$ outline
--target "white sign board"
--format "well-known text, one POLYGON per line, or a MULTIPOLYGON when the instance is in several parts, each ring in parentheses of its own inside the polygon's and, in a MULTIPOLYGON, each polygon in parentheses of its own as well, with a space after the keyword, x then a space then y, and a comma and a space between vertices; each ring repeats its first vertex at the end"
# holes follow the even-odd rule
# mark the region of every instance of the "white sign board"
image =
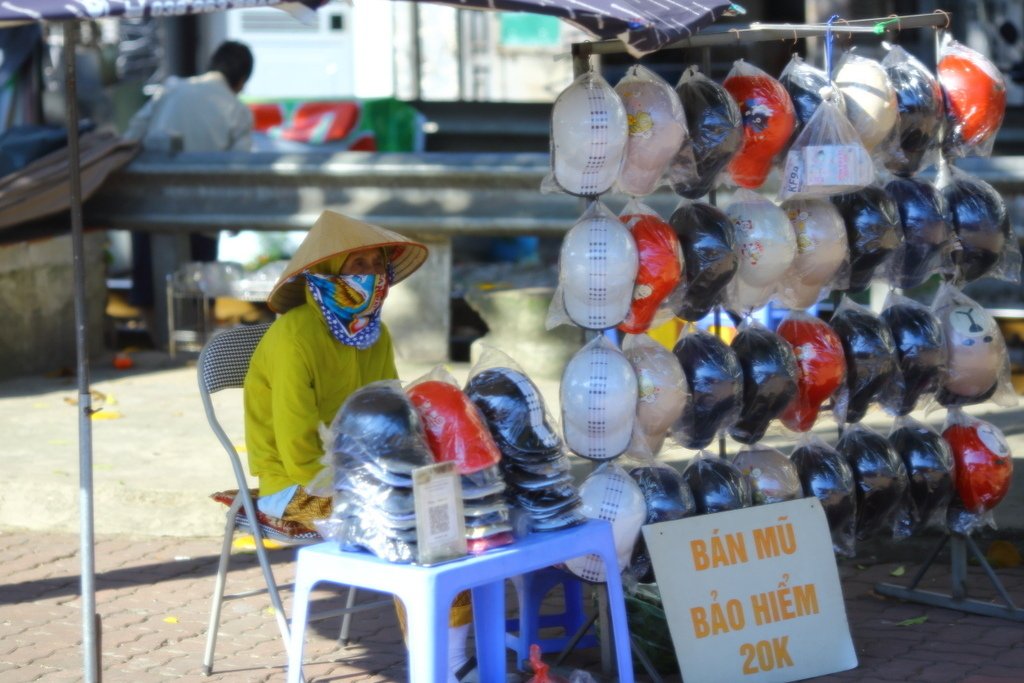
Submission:
POLYGON ((643 526, 644 537, 650 552, 678 661, 685 683, 719 683, 723 681, 788 682, 856 668, 857 660, 850 634, 827 520, 817 498, 809 498, 643 526))

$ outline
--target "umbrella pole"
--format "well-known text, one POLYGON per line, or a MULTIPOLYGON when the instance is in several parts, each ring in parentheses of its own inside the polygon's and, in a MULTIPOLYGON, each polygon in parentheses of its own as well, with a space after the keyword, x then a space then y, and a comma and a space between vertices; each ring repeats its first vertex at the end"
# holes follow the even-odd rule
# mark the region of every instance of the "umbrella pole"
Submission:
POLYGON ((75 44, 78 37, 78 24, 74 20, 63 23, 64 56, 66 83, 66 124, 68 135, 71 228, 74 282, 74 306, 76 334, 79 424, 80 520, 81 592, 83 641, 83 680, 87 683, 97 683, 99 679, 99 647, 98 634, 99 616, 96 612, 93 507, 91 406, 88 347, 83 227, 79 148, 75 44))

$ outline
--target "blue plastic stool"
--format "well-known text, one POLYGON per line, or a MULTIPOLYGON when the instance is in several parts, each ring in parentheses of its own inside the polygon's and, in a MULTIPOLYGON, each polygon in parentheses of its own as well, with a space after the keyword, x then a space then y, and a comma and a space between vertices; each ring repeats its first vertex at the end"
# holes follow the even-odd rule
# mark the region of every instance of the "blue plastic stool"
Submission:
MULTIPOLYGON (((560 569, 549 567, 535 572, 514 577, 512 581, 517 591, 520 617, 506 620, 506 647, 515 651, 517 655, 517 664, 520 668, 529 657, 530 644, 538 644, 543 653, 560 652, 566 648, 572 638, 588 620, 583 604, 582 582, 574 576, 560 569), (546 596, 560 584, 564 594, 564 612, 551 614, 540 614, 541 606, 546 596), (540 629, 559 628, 565 633, 561 636, 541 638, 539 634, 540 629)), ((576 647, 586 648, 598 646, 598 640, 595 634, 589 632, 576 643, 576 647)))
POLYGON ((403 602, 407 614, 409 653, 409 680, 413 683, 437 683, 448 679, 448 615, 452 601, 461 590, 472 590, 473 622, 480 683, 504 683, 506 679, 505 657, 505 580, 581 556, 596 554, 606 566, 609 614, 620 683, 634 682, 625 605, 611 527, 605 520, 591 520, 581 525, 562 531, 533 534, 510 545, 475 556, 429 567, 390 563, 366 553, 342 551, 336 542, 327 542, 299 549, 293 597, 293 618, 288 651, 288 683, 300 683, 309 596, 316 583, 325 582, 391 593, 403 602))

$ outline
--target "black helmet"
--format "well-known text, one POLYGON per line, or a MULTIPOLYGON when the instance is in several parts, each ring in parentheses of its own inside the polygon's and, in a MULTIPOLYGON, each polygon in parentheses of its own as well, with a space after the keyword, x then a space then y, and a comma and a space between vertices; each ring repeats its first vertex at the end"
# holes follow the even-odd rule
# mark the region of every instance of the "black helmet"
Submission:
POLYGON ((696 163, 696 177, 681 181, 673 182, 673 190, 681 196, 691 199, 697 199, 707 194, 715 187, 718 175, 743 145, 743 123, 740 110, 734 99, 722 86, 695 70, 687 70, 676 87, 676 91, 683 106, 691 142, 693 156, 696 163))
POLYGON ((845 300, 828 322, 839 337, 843 347, 847 366, 846 387, 848 394, 845 421, 849 423, 859 422, 878 393, 890 380, 896 369, 896 353, 895 344, 888 326, 868 309, 845 300))
POLYGON ((941 323, 927 307, 910 299, 888 306, 882 312, 881 317, 890 330, 896 349, 897 369, 891 381, 880 391, 879 400, 884 406, 898 415, 905 415, 914 409, 920 397, 937 389, 939 380, 947 365, 947 347, 941 323))
POLYGON ((331 426, 331 431, 334 435, 333 452, 335 459, 348 457, 368 463, 371 467, 406 476, 418 467, 433 464, 433 457, 425 439, 423 429, 416 410, 398 383, 391 380, 370 383, 352 393, 341 406, 331 426))
POLYGON ((924 529, 933 518, 943 519, 954 490, 953 476, 954 468, 952 452, 949 445, 936 430, 912 418, 900 418, 889 436, 890 443, 902 460, 909 478, 909 492, 915 510, 914 529, 924 529))
POLYGON ((689 487, 693 495, 697 514, 708 514, 744 508, 752 506, 752 495, 749 482, 744 474, 733 464, 726 459, 708 455, 700 455, 689 462, 682 472, 683 480, 689 487))
POLYGON ((673 212, 669 222, 679 238, 683 253, 684 267, 683 280, 680 284, 681 301, 674 295, 669 296, 676 313, 683 320, 695 321, 701 319, 719 302, 726 287, 733 277, 738 267, 738 260, 734 250, 734 229, 728 216, 719 209, 704 203, 684 203, 673 212))
POLYGON ((743 398, 743 373, 736 355, 731 348, 715 336, 703 331, 683 336, 672 349, 686 377, 689 394, 682 414, 670 430, 672 436, 682 447, 697 450, 710 444, 720 430, 730 427, 739 412, 743 398))
MULTIPOLYGON (((693 515, 696 511, 696 504, 692 493, 679 472, 668 464, 636 466, 629 471, 630 477, 637 483, 643 493, 647 512, 644 524, 651 524, 675 520, 693 515)), ((642 533, 634 549, 630 563, 633 575, 642 583, 650 583, 655 580, 652 563, 642 533)))
POLYGON ((850 253, 850 279, 848 291, 862 291, 868 287, 877 269, 901 244, 902 230, 899 211, 894 200, 882 187, 871 185, 853 193, 832 196, 831 200, 840 212, 846 228, 850 253))
POLYGON ((948 205, 954 228, 962 248, 953 252, 954 263, 958 266, 965 281, 970 282, 983 277, 997 264, 1008 240, 1014 239, 1005 202, 999 193, 985 181, 954 170, 952 180, 943 187, 942 191, 948 205))
POLYGON ((838 451, 819 439, 814 439, 796 448, 790 456, 797 468, 805 496, 814 496, 818 498, 825 513, 832 536, 834 549, 839 555, 850 556, 854 555, 856 513, 856 499, 854 475, 848 462, 838 451))
POLYGON ((936 78, 915 58, 898 46, 893 46, 882 63, 896 93, 899 113, 897 126, 901 155, 891 156, 885 160, 885 167, 897 175, 910 176, 921 170, 928 151, 937 148, 941 142, 945 117, 945 111, 941 89, 936 78))
POLYGON ((488 368, 471 377, 466 386, 465 392, 472 402, 479 408, 504 455, 508 449, 524 453, 540 453, 554 455, 562 446, 561 439, 548 423, 545 407, 541 393, 529 378, 521 372, 505 367, 488 368))
POLYGON ((903 230, 903 243, 896 251, 890 266, 890 280, 893 287, 912 288, 921 285, 942 266, 952 246, 953 230, 949 220, 948 209, 944 197, 931 183, 911 178, 897 178, 887 184, 886 189, 896 202, 903 230))
POLYGON ((894 516, 903 500, 908 485, 907 474, 902 461, 885 437, 862 425, 856 425, 846 430, 837 443, 837 449, 844 455, 851 467, 857 487, 856 522, 856 537, 863 540, 887 531, 891 537, 894 516))
POLYGON ((789 343, 763 326, 749 326, 741 331, 733 340, 731 346, 742 368, 743 380, 742 409, 737 420, 728 430, 730 435, 739 442, 747 444, 755 443, 763 437, 770 422, 786 408, 796 395, 798 370, 795 356, 789 343))

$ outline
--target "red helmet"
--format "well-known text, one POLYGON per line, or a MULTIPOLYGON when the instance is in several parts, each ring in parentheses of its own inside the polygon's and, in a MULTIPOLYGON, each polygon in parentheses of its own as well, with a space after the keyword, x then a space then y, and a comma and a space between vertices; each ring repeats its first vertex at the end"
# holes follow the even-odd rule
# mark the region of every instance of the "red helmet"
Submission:
POLYGON ((808 314, 796 313, 786 318, 778 327, 777 334, 791 344, 796 357, 798 369, 797 396, 782 414, 781 420, 790 429, 802 432, 810 430, 816 420, 820 407, 845 380, 846 364, 841 340, 831 327, 821 320, 808 314))
POLYGON ((952 422, 943 432, 943 437, 949 444, 953 453, 956 490, 966 510, 973 513, 981 513, 992 509, 1005 497, 1011 483, 1013 466, 1012 454, 1004 436, 998 428, 988 422, 954 411, 949 415, 952 422))
POLYGON ((640 334, 648 329, 661 303, 677 286, 682 276, 682 254, 679 240, 671 226, 654 213, 630 213, 619 216, 633 234, 639 256, 639 264, 628 314, 618 327, 621 331, 632 334, 640 334))
POLYGON ((1006 107, 1006 89, 1004 80, 997 67, 983 55, 953 40, 942 51, 937 67, 938 79, 946 94, 947 115, 950 125, 947 139, 954 144, 962 144, 972 146, 980 145, 993 138, 1002 124, 1006 107))
POLYGON ((436 462, 455 462, 460 475, 470 474, 499 464, 501 454, 479 410, 457 386, 442 380, 429 380, 412 385, 407 392, 423 423, 427 440, 436 462))
POLYGON ((775 157, 787 144, 793 133, 796 119, 793 103, 788 93, 779 81, 757 68, 738 60, 722 85, 736 101, 741 111, 744 129, 744 140, 742 148, 732 159, 728 168, 733 180, 737 185, 750 189, 757 189, 764 183, 775 157))

